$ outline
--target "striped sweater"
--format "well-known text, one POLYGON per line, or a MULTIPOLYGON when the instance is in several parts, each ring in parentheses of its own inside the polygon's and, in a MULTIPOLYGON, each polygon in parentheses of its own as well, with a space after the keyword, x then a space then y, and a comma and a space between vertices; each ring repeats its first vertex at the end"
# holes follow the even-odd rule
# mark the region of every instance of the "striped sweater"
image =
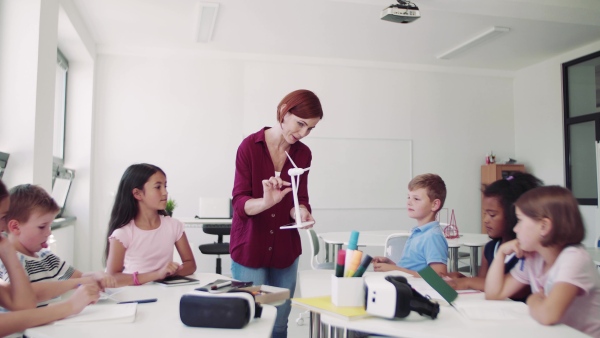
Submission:
MULTIPOLYGON (((17 255, 28 276, 30 281, 34 282, 56 280, 67 280, 73 275, 75 268, 71 266, 47 249, 43 249, 37 253, 37 257, 31 257, 18 252, 17 255)), ((0 263, 0 278, 6 282, 10 281, 6 268, 3 263, 0 263)))

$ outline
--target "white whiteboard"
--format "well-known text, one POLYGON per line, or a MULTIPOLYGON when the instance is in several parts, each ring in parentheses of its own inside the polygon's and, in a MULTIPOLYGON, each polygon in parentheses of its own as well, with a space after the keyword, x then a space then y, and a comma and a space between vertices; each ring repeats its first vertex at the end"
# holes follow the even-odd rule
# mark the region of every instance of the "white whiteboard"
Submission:
POLYGON ((313 156, 310 173, 308 178, 310 202, 313 209, 345 209, 404 208, 407 194, 407 186, 412 177, 412 140, 382 139, 360 139, 318 138, 309 136, 301 141, 310 147, 313 156))

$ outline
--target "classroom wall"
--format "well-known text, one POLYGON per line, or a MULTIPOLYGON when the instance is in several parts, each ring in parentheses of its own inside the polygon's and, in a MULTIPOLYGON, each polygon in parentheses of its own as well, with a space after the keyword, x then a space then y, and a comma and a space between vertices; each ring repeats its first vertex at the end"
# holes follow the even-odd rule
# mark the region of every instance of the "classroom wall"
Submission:
MULTIPOLYGON (((94 135, 92 194, 98 198, 93 207, 93 266, 100 269, 108 218, 120 176, 128 165, 138 162, 150 162, 158 165, 167 172, 169 194, 178 204, 174 217, 190 217, 197 213, 199 196, 230 197, 234 170, 235 152, 242 138, 263 126, 274 124, 277 103, 287 93, 298 88, 310 88, 321 97, 325 116, 310 136, 319 137, 413 139, 413 170, 415 174, 435 171, 445 179, 449 192, 445 207, 455 209, 460 231, 478 232, 480 228, 480 168, 486 153, 492 150, 501 158, 514 157, 514 123, 512 79, 508 74, 475 73, 463 74, 441 70, 381 65, 376 66, 343 62, 290 59, 278 59, 209 57, 182 54, 165 56, 122 55, 110 53, 97 56, 94 135)), ((388 228, 407 229, 413 225, 400 204, 397 209, 323 210, 314 205, 318 231, 382 229, 388 228)), ((308 242, 302 233, 304 254, 300 269, 308 267, 308 242)), ((200 271, 209 271, 205 262, 198 262, 200 271)), ((406 187, 398 187, 398 194, 406 195, 406 187)), ((375 168, 364 175, 378 175, 375 168)))
POLYGON ((25 0, 21 1, 0 1, 0 85, 0 150, 11 154, 3 180, 9 187, 24 183, 35 183, 50 191, 52 183, 52 153, 55 73, 58 11, 58 0, 25 0))
MULTIPOLYGON (((600 41, 599 41, 518 71, 515 76, 514 85, 515 143, 515 150, 517 158, 525 163, 528 170, 548 184, 565 185, 564 155, 563 110, 562 99, 562 63, 564 63, 600 50, 600 41)), ((587 235, 584 243, 588 246, 595 246, 594 240, 600 233, 599 220, 596 206, 580 206, 585 222, 587 235)))

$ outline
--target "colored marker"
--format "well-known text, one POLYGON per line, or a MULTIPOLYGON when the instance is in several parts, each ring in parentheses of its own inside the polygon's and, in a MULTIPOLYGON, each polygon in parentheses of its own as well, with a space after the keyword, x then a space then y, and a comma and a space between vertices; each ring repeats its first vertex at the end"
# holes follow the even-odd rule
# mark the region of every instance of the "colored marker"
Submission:
POLYGON ((350 237, 346 251, 345 264, 346 273, 350 265, 354 251, 357 250, 358 246, 357 247, 359 233, 357 232, 359 231, 352 231, 350 237))
POLYGON ((360 264, 358 268, 352 277, 362 277, 362 276, 368 267, 371 262, 373 258, 369 255, 368 254, 364 254, 360 264))
POLYGON ((359 250, 354 250, 352 258, 349 266, 346 267, 345 276, 346 277, 352 277, 356 271, 359 267, 362 258, 363 252, 359 250))
POLYGON ((336 277, 343 277, 344 273, 344 268, 346 252, 346 251, 342 249, 338 251, 337 262, 335 272, 336 277))

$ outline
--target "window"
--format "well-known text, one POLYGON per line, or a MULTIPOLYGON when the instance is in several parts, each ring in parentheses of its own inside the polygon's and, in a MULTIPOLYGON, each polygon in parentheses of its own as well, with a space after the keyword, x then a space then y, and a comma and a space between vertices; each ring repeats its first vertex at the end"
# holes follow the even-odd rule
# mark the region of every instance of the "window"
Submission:
POLYGON ((563 64, 563 92, 564 118, 566 181, 567 188, 571 190, 581 205, 598 205, 598 172, 596 156, 600 140, 600 51, 563 64))
POLYGON ((68 62, 60 50, 57 50, 57 57, 55 87, 55 97, 54 120, 54 129, 53 152, 54 161, 58 164, 64 164, 65 127, 66 123, 66 101, 68 70, 68 62))

